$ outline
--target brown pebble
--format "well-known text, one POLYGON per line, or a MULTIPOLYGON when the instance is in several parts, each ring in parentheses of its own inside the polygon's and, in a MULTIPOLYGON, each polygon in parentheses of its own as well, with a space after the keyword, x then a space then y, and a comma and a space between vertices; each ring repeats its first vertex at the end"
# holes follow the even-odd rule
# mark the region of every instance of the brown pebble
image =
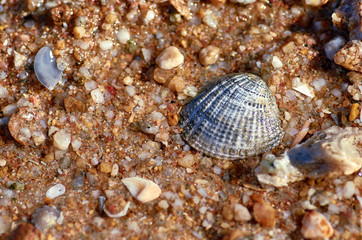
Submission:
POLYGON ((353 103, 355 104, 352 104, 349 116, 349 121, 351 122, 355 120, 358 116, 360 112, 359 108, 359 104, 357 103, 353 103))
POLYGON ((83 102, 79 100, 74 98, 74 97, 69 96, 64 99, 64 107, 67 113, 78 112, 85 112, 86 110, 86 106, 83 102))
POLYGON ((201 64, 205 66, 210 65, 216 63, 218 59, 220 54, 220 50, 219 48, 215 46, 209 45, 201 50, 199 54, 199 60, 201 64))
POLYGON ((337 64, 342 66, 347 69, 355 71, 362 72, 362 55, 358 54, 362 51, 362 42, 358 40, 353 40, 349 42, 346 45, 336 53, 334 57, 334 62, 337 64))
POLYGON ((81 158, 77 158, 75 164, 76 162, 76 167, 79 169, 86 169, 87 165, 87 164, 86 160, 81 158))
POLYGON ((326 239, 330 238, 333 234, 334 230, 333 228, 327 219, 320 213, 316 211, 312 211, 305 214, 302 221, 302 225, 301 232, 304 237, 304 238, 313 239, 326 239))
POLYGON ((110 173, 112 170, 112 165, 108 162, 104 162, 100 164, 99 170, 103 173, 110 173))
POLYGON ((153 79, 157 82, 162 84, 165 83, 170 80, 173 75, 174 77, 174 71, 170 70, 167 70, 159 68, 155 68, 153 72, 153 79))
POLYGON ((225 5, 226 1, 227 0, 210 0, 211 4, 217 7, 221 7, 225 5))
POLYGON ((268 203, 264 201, 262 201, 257 203, 256 203, 253 208, 253 212, 255 220, 264 227, 274 228, 274 227, 276 223, 276 212, 274 208, 268 203))
POLYGON ((60 26, 64 23, 68 23, 70 21, 71 17, 71 10, 67 4, 63 3, 58 6, 51 9, 50 10, 50 16, 52 20, 54 25, 59 26, 60 26))
POLYGON ((175 113, 169 113, 167 117, 168 119, 168 124, 171 126, 176 126, 178 124, 179 118, 177 114, 175 113))
POLYGON ((169 89, 173 91, 179 92, 183 92, 183 91, 185 88, 185 83, 184 79, 180 76, 175 76, 169 81, 168 85, 169 89))
POLYGON ((247 234, 239 229, 236 229, 232 231, 231 230, 230 234, 224 237, 223 240, 235 240, 242 239, 247 236, 247 234))
POLYGON ((10 233, 9 237, 3 239, 14 240, 36 240, 41 239, 41 234, 39 230, 35 228, 32 224, 28 223, 22 223, 11 233, 10 233))
POLYGON ((238 200, 234 196, 230 196, 227 201, 224 205, 222 211, 222 215, 225 219, 230 221, 233 220, 234 216, 234 210, 235 204, 236 204, 238 200))

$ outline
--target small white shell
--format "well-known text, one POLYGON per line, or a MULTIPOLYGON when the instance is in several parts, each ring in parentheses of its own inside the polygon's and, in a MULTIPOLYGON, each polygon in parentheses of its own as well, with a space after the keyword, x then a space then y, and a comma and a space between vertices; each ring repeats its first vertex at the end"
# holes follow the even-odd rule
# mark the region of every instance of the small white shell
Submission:
POLYGON ((64 194, 66 190, 64 185, 60 184, 57 184, 48 189, 48 191, 46 193, 46 197, 51 198, 49 199, 53 199, 64 194))
POLYGON ((35 57, 34 66, 34 70, 36 75, 38 79, 44 86, 50 90, 53 90, 56 85, 61 79, 62 75, 62 71, 60 71, 57 67, 56 59, 53 54, 50 48, 46 46, 39 50, 35 57))
POLYGON ((128 178, 122 179, 122 183, 126 185, 127 189, 129 190, 133 197, 134 197, 139 201, 143 203, 145 203, 153 200, 159 197, 161 193, 161 190, 159 186, 155 183, 149 180, 137 177, 132 177, 128 178))
POLYGON ((119 212, 115 214, 113 214, 110 212, 104 207, 103 206, 103 211, 105 212, 108 217, 115 218, 119 218, 125 216, 127 214, 130 204, 130 202, 127 202, 124 208, 119 212))

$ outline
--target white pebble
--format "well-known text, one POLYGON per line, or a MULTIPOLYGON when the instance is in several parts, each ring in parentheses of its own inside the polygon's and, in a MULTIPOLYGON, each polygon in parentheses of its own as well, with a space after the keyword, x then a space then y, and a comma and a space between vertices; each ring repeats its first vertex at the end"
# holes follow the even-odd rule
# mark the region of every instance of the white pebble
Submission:
POLYGON ((176 67, 184 63, 184 57, 178 48, 173 46, 169 46, 171 47, 168 47, 161 52, 156 59, 156 63, 160 68, 165 69, 171 69, 176 67))
POLYGON ((67 130, 63 129, 62 129, 58 131, 54 134, 53 141, 54 147, 55 147, 60 150, 67 150, 71 140, 71 135, 67 130))
POLYGON ((149 12, 148 10, 144 19, 144 22, 147 24, 155 18, 155 12, 151 10, 149 10, 149 12))
POLYGON ((243 206, 242 205, 237 203, 234 207, 234 219, 237 221, 249 221, 251 218, 251 216, 247 208, 243 206))
POLYGON ((355 186, 353 181, 350 181, 346 182, 346 183, 343 188, 343 197, 349 199, 347 198, 351 198, 355 193, 355 186))
POLYGON ((119 166, 117 164, 113 164, 111 172, 111 176, 114 177, 118 175, 119 170, 119 166))
POLYGON ((26 61, 26 57, 23 55, 15 51, 14 52, 14 65, 16 69, 17 69, 24 65, 26 61))
POLYGON ((7 88, 0 86, 0 98, 7 98, 8 94, 8 92, 7 88))
POLYGON ((310 84, 318 91, 319 91, 323 88, 322 87, 326 85, 326 80, 324 78, 320 78, 315 80, 310 84))
POLYGON ((209 13, 211 14, 206 14, 202 19, 203 23, 204 23, 211 28, 216 29, 217 27, 218 22, 217 21, 214 15, 215 14, 209 13))
POLYGON ((4 115, 5 116, 9 116, 17 111, 18 107, 17 104, 13 103, 15 104, 6 105, 8 106, 3 107, 2 111, 4 115))
POLYGON ((158 204, 159 207, 163 209, 167 209, 169 206, 168 202, 165 200, 161 200, 158 204))
POLYGON ((272 64, 275 69, 283 67, 283 63, 282 62, 277 56, 273 56, 272 60, 272 64))
POLYGON ((51 198, 49 199, 53 199, 64 194, 66 190, 64 185, 60 184, 57 184, 48 189, 48 191, 46 193, 46 197, 51 198))
POLYGON ((93 90, 97 88, 97 83, 95 81, 91 80, 92 81, 88 81, 84 83, 84 88, 85 86, 86 91, 88 91, 88 92, 93 90))
POLYGON ((113 45, 113 42, 109 40, 103 40, 105 41, 100 41, 99 43, 99 47, 104 51, 112 49, 113 45))
POLYGON ((116 37, 119 42, 123 44, 126 44, 131 38, 130 32, 126 29, 122 29, 116 33, 116 37))
POLYGON ((104 97, 102 92, 101 89, 98 88, 93 90, 92 89, 91 94, 92 98, 95 103, 100 104, 104 103, 104 97))
POLYGON ((141 49, 143 57, 146 62, 150 62, 152 54, 152 51, 151 50, 146 48, 143 48, 141 49))
POLYGON ((135 86, 127 86, 126 89, 127 94, 131 97, 132 97, 136 94, 136 90, 135 86))
POLYGON ((186 96, 193 97, 195 97, 197 94, 197 88, 193 86, 187 86, 183 92, 186 96))
POLYGON ((335 88, 331 90, 331 94, 335 96, 336 97, 340 97, 342 94, 342 92, 338 89, 335 88))
POLYGON ((128 86, 132 85, 133 81, 132 77, 128 76, 127 76, 123 79, 123 83, 127 86, 128 86))
POLYGON ((82 144, 82 142, 77 139, 73 139, 71 143, 72 147, 74 151, 78 151, 80 148, 82 144))

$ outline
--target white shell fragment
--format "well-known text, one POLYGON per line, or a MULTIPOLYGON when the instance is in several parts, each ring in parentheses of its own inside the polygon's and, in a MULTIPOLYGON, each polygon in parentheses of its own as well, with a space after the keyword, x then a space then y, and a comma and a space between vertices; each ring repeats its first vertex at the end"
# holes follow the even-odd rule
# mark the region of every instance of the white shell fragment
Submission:
POLYGON ((53 90, 56 85, 61 79, 62 75, 62 71, 60 71, 57 67, 56 59, 53 54, 50 48, 46 46, 39 50, 35 57, 34 66, 34 70, 36 75, 38 79, 44 86, 50 90, 53 90))
POLYGON ((120 212, 113 214, 104 207, 103 210, 106 214, 108 217, 115 218, 119 218, 125 216, 127 214, 130 204, 130 202, 127 202, 125 206, 120 212))
POLYGON ((149 180, 137 177, 129 177, 131 178, 126 178, 122 179, 122 183, 126 185, 127 189, 129 190, 133 197, 134 197, 139 201, 143 203, 145 203, 153 200, 159 197, 161 193, 161 190, 159 186, 155 183, 149 180))
POLYGON ((48 189, 48 191, 46 193, 46 197, 51 198, 49 199, 53 199, 64 194, 66 190, 64 185, 60 184, 57 184, 48 189))
POLYGON ((332 127, 316 133, 307 141, 292 148, 281 156, 277 157, 272 154, 265 155, 259 167, 255 168, 255 173, 258 179, 261 183, 268 184, 278 187, 283 186, 287 186, 289 182, 299 181, 307 177, 313 178, 328 177, 337 177, 341 175, 349 175, 359 170, 362 166, 362 129, 349 127, 344 128, 336 127, 332 127))

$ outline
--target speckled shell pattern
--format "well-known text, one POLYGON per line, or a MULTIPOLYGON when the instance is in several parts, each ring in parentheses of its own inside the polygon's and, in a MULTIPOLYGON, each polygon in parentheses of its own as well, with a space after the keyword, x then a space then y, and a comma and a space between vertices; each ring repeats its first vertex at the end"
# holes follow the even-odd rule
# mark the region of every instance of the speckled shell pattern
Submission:
POLYGON ((182 129, 181 136, 189 145, 209 156, 221 159, 241 159, 261 154, 279 145, 283 136, 283 132, 279 116, 279 112, 275 98, 264 81, 260 77, 253 74, 245 73, 239 73, 237 74, 230 74, 220 77, 185 106, 183 108, 180 113, 180 120, 179 125, 182 129))

